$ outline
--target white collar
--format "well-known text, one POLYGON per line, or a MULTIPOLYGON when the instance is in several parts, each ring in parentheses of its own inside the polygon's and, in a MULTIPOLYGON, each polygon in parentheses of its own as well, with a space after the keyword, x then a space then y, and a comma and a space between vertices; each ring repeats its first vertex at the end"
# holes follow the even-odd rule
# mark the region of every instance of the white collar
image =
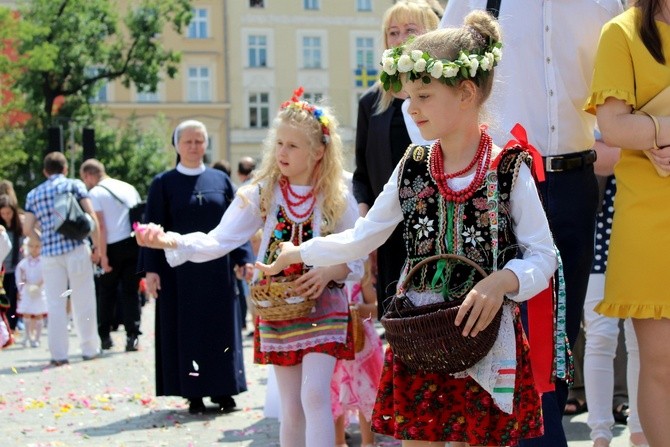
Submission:
POLYGON ((204 164, 202 162, 199 167, 193 168, 191 168, 185 167, 181 162, 177 164, 176 169, 178 172, 185 175, 194 176, 202 174, 205 170, 206 168, 204 164))

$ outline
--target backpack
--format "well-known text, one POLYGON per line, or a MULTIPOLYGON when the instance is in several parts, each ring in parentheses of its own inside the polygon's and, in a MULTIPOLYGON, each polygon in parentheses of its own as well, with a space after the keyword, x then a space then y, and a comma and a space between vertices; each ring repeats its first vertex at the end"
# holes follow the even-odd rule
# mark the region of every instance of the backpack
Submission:
POLYGON ((94 228, 94 222, 91 216, 82 209, 75 195, 71 192, 67 191, 56 195, 54 201, 55 231, 61 234, 66 238, 80 241, 86 239, 90 234, 94 228))
POLYGON ((111 196, 120 203, 128 209, 128 216, 131 230, 135 223, 145 223, 145 219, 146 201, 140 200, 136 205, 130 206, 122 200, 108 188, 102 184, 98 184, 98 186, 108 191, 111 196))
POLYGON ((129 208, 129 220, 132 228, 133 228, 133 224, 138 223, 145 223, 146 201, 142 200, 135 205, 129 208))

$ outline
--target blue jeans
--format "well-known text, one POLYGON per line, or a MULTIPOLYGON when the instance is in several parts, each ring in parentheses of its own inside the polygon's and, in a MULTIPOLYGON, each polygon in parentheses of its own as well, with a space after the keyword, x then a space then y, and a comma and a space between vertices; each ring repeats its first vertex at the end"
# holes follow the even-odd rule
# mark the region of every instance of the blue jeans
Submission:
MULTIPOLYGON (((538 185, 556 245, 561 255, 567 295, 566 326, 567 334, 571 346, 575 344, 581 322, 584 302, 594 253, 595 218, 599 201, 597 181, 592 166, 590 165, 583 168, 560 172, 546 172, 546 181, 538 185)), ((521 441, 519 445, 523 447, 567 447, 567 442, 562 425, 562 417, 568 393, 567 383, 557 380, 555 393, 546 393, 542 396, 545 436, 538 438, 521 441)))

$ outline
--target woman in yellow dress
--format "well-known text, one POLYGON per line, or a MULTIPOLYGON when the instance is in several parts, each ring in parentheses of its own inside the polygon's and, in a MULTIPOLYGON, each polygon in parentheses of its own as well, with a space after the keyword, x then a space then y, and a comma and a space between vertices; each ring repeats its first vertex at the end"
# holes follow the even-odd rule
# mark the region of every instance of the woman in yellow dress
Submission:
POLYGON ((632 114, 670 85, 670 0, 637 0, 632 7, 605 25, 601 35, 590 96, 584 110, 596 114, 601 133, 606 144, 623 148, 620 160, 615 167, 617 191, 614 201, 615 212, 611 237, 604 298, 595 309, 609 317, 633 318, 640 351, 640 366, 638 406, 643 429, 651 446, 669 445, 670 439, 670 341, 670 289, 667 284, 668 264, 670 249, 670 178, 657 173, 652 161, 661 166, 660 173, 670 173, 670 101, 666 113, 656 115, 632 114), (643 149, 651 149, 649 159, 643 149))

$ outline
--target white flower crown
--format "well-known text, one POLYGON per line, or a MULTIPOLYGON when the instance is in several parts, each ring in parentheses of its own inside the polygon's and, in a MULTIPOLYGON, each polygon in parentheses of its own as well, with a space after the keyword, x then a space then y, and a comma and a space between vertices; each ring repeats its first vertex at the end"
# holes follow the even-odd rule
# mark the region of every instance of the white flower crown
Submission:
POLYGON ((479 80, 487 76, 502 58, 502 43, 490 41, 489 45, 481 51, 471 53, 465 50, 460 50, 458 58, 452 61, 447 59, 435 59, 426 52, 419 50, 413 50, 407 54, 405 45, 385 50, 382 57, 381 65, 383 70, 380 76, 383 87, 386 91, 391 89, 395 92, 401 91, 402 85, 400 77, 402 73, 406 73, 410 82, 421 78, 424 83, 431 83, 431 77, 450 85, 454 86, 461 80, 471 79, 479 85, 479 80))

